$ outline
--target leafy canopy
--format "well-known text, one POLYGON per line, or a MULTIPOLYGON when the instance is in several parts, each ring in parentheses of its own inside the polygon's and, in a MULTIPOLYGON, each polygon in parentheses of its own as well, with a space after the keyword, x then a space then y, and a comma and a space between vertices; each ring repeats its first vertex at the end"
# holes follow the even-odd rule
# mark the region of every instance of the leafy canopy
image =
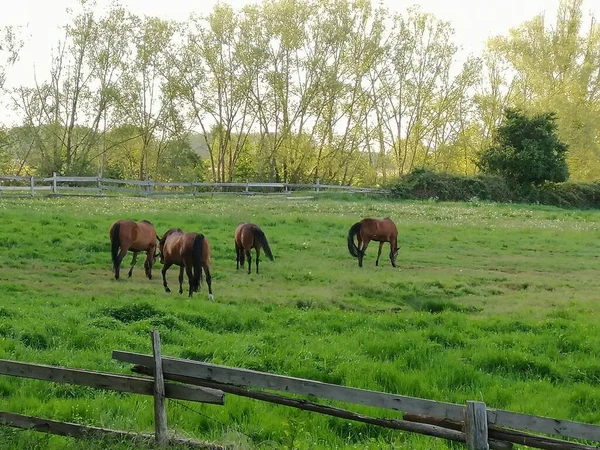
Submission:
POLYGON ((567 181, 569 174, 566 158, 568 145, 562 142, 557 134, 556 118, 554 113, 549 112, 528 116, 519 109, 505 109, 504 118, 494 135, 491 146, 480 154, 479 167, 485 173, 503 176, 507 181, 519 184, 540 184, 546 181, 558 182, 567 181))

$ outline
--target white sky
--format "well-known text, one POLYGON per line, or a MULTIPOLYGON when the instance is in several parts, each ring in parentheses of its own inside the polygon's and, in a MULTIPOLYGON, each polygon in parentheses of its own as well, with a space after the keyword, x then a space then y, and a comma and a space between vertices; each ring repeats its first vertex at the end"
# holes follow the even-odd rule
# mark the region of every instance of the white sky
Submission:
MULTIPOLYGON (((539 13, 545 12, 548 23, 554 23, 559 0, 381 0, 382 4, 395 11, 402 12, 412 5, 419 5, 422 11, 433 13, 437 18, 451 22, 455 30, 455 43, 462 47, 462 54, 480 54, 488 37, 508 33, 509 29, 518 25, 539 13)), ((0 16, 0 25, 20 25, 26 27, 26 45, 16 66, 10 69, 7 86, 28 85, 33 81, 34 65, 39 77, 45 78, 50 65, 51 49, 64 34, 59 28, 68 21, 66 8, 78 5, 77 0, 17 0, 4 7, 0 16)), ((208 13, 218 0, 120 0, 128 10, 138 14, 154 15, 177 20, 185 20, 190 13, 203 14, 208 13)), ((583 0, 583 10, 586 15, 592 14, 600 20, 600 0, 583 0)), ((223 0, 235 8, 239 8, 246 4, 258 3, 252 0, 223 0)), ((97 0, 98 7, 103 8, 109 4, 111 0, 97 0)))

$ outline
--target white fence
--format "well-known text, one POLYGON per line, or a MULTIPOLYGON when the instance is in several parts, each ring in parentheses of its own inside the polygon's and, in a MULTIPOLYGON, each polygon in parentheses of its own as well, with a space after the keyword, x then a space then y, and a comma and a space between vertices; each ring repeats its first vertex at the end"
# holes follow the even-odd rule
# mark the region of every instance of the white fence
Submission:
POLYGON ((289 194, 295 191, 311 191, 317 194, 327 191, 333 191, 349 193, 364 193, 383 194, 387 192, 381 189, 321 184, 318 178, 314 184, 252 182, 239 183, 227 182, 222 183, 188 182, 160 182, 149 179, 143 180, 126 180, 98 177, 59 176, 55 172, 52 177, 44 178, 0 175, 0 196, 11 195, 15 196, 58 195, 78 195, 95 196, 116 195, 120 194, 146 196, 177 195, 187 195, 194 196, 204 194, 289 194))

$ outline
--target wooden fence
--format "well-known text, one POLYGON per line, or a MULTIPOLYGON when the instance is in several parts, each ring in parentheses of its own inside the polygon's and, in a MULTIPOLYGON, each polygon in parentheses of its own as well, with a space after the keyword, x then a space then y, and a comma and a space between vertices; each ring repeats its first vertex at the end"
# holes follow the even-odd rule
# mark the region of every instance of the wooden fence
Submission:
POLYGON ((142 196, 187 195, 194 196, 208 193, 213 194, 289 194, 295 191, 312 191, 317 194, 327 191, 334 191, 350 193, 370 193, 379 194, 387 192, 381 189, 321 184, 318 178, 314 184, 275 183, 259 182, 232 183, 176 182, 159 182, 148 179, 144 180, 123 180, 99 177, 58 176, 55 172, 52 177, 44 178, 0 175, 0 195, 26 196, 47 195, 73 195, 100 196, 122 194, 142 196))
MULTIPOLYGON (((225 392, 258 400, 393 429, 402 430, 464 443, 469 450, 510 449, 516 444, 542 449, 563 450, 590 450, 600 448, 600 426, 488 408, 483 402, 469 401, 462 405, 372 391, 249 370, 161 356, 159 333, 155 329, 152 333, 153 355, 147 355, 113 350, 113 359, 134 365, 132 372, 153 376, 153 380, 133 377, 0 360, 0 374, 74 384, 154 396, 155 420, 155 440, 161 447, 170 442, 185 442, 192 446, 204 448, 223 448, 216 445, 168 437, 165 398, 180 399, 217 404, 223 404, 225 392), (329 405, 289 397, 264 390, 307 396, 311 399, 324 399, 402 412, 402 419, 372 417, 329 405), (577 439, 588 443, 571 442, 567 439, 577 439), (169 380, 185 384, 174 384, 163 381, 169 380)), ((133 436, 128 433, 0 412, 0 423, 17 427, 77 437, 99 435, 133 436)), ((148 438, 148 434, 136 434, 137 438, 148 438)))

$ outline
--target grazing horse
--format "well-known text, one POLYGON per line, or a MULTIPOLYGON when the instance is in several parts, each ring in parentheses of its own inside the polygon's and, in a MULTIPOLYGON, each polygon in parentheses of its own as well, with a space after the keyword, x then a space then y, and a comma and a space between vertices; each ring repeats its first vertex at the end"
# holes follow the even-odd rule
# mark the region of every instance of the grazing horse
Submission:
POLYGON ((131 278, 133 269, 136 263, 138 253, 142 251, 146 252, 146 260, 144 264, 145 273, 148 279, 152 279, 151 271, 157 255, 155 253, 158 237, 155 228, 149 221, 145 220, 138 222, 130 220, 118 220, 109 228, 109 234, 111 245, 111 254, 115 275, 115 279, 119 280, 120 274, 120 265, 129 250, 133 251, 133 257, 130 269, 127 276, 131 278))
POLYGON ((166 272, 172 265, 176 265, 180 267, 179 279, 180 288, 178 293, 183 294, 183 274, 185 269, 188 277, 189 287, 189 298, 194 292, 198 292, 202 281, 202 269, 205 272, 209 293, 208 299, 212 301, 214 299, 212 291, 212 280, 209 267, 210 263, 210 250, 209 243, 203 234, 195 233, 185 233, 178 228, 168 230, 159 241, 160 260, 163 265, 162 271, 163 283, 166 293, 171 292, 168 286, 166 278, 166 272))
POLYGON ((259 269, 259 263, 260 249, 263 248, 266 255, 273 262, 273 256, 266 237, 263 231, 257 225, 250 223, 240 223, 235 231, 234 237, 236 253, 236 263, 237 269, 244 266, 246 258, 248 261, 248 274, 251 274, 251 250, 253 247, 256 251, 256 272, 258 275, 259 269))
POLYGON ((396 260, 398 252, 397 241, 398 232, 395 223, 388 217, 380 220, 378 219, 366 218, 356 223, 350 228, 347 239, 348 247, 351 255, 358 258, 359 267, 363 267, 363 260, 365 252, 370 241, 375 241, 379 242, 379 248, 376 262, 376 266, 378 266, 383 245, 386 241, 390 243, 390 252, 389 256, 392 266, 396 268, 396 260), (358 246, 354 244, 354 236, 357 236, 358 246))

